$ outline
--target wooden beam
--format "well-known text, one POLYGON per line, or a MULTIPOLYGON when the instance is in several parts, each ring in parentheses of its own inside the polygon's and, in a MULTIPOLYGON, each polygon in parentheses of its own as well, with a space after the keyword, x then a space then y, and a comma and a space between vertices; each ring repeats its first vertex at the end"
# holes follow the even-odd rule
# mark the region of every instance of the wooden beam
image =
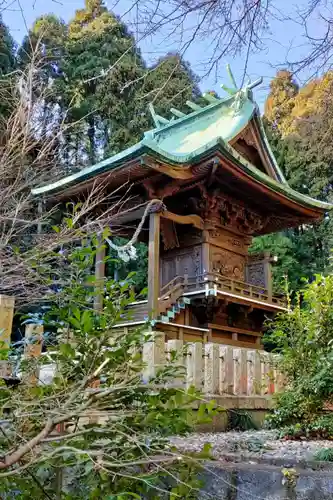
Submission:
POLYGON ((198 229, 203 230, 204 228, 204 222, 202 218, 200 216, 196 215, 179 215, 169 211, 162 211, 161 216, 179 224, 187 224, 192 225, 198 229))
POLYGON ((149 220, 149 235, 148 258, 148 312, 152 320, 158 318, 158 307, 159 285, 159 265, 160 243, 160 213, 151 213, 149 220))
POLYGON ((11 342, 11 338, 13 321, 14 312, 15 298, 11 296, 3 295, 1 293, 0 298, 0 344, 4 343, 2 347, 9 348, 11 342))
POLYGON ((211 329, 219 330, 234 333, 249 335, 259 337, 257 336, 262 337, 263 333, 250 330, 227 326, 228 325, 220 325, 216 324, 208 323, 208 328, 211 329))
POLYGON ((130 209, 126 211, 122 212, 115 216, 115 220, 114 223, 119 224, 119 225, 138 220, 143 218, 144 213, 146 208, 146 204, 138 208, 130 209))
POLYGON ((184 180, 193 179, 193 175, 191 171, 190 166, 175 166, 159 163, 152 159, 147 156, 142 156, 142 163, 147 166, 160 173, 162 173, 172 178, 184 180))
MULTIPOLYGON (((203 230, 204 225, 204 221, 200 216, 196 215, 181 215, 168 211, 163 211, 162 209, 161 214, 163 217, 179 224, 187 224, 192 225, 198 229, 203 230)), ((130 222, 141 219, 143 216, 146 208, 146 204, 138 208, 126 211, 122 213, 115 217, 115 222, 120 225, 125 223, 130 222)))

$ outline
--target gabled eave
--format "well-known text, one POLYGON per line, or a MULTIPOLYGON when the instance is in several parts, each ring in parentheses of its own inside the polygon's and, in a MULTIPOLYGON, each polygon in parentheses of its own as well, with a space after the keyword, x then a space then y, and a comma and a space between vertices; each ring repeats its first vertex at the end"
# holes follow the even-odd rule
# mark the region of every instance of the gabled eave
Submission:
MULTIPOLYGON (((240 155, 234 148, 220 139, 215 139, 210 143, 188 155, 181 154, 173 155, 160 149, 152 139, 147 138, 127 152, 129 153, 116 160, 114 156, 112 162, 104 161, 90 169, 73 175, 49 185, 39 188, 37 188, 32 191, 35 196, 42 196, 51 197, 60 192, 68 190, 79 181, 78 188, 97 175, 101 175, 106 172, 110 172, 110 183, 112 180, 112 173, 115 178, 118 171, 126 169, 130 161, 136 159, 145 162, 145 155, 167 167, 162 172, 166 173, 168 168, 178 167, 186 165, 187 167, 196 165, 202 161, 210 158, 214 158, 215 154, 220 154, 221 159, 225 158, 240 171, 268 191, 278 194, 298 205, 312 210, 319 216, 333 208, 331 204, 320 201, 299 193, 286 184, 283 184, 275 180, 254 166, 240 155)), ((221 161, 219 168, 223 168, 223 161, 221 161)), ((155 169, 158 170, 158 163, 155 169)))

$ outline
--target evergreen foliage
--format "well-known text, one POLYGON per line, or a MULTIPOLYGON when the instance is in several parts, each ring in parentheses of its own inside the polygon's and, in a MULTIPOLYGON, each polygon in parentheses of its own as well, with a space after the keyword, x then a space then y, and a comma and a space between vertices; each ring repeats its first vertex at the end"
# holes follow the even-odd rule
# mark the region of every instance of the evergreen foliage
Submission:
MULTIPOLYGON (((300 89, 289 71, 279 71, 272 83, 265 107, 264 125, 274 153, 290 185, 296 190, 312 197, 331 202, 333 198, 332 193, 332 147, 330 137, 333 124, 333 72, 327 72, 322 78, 311 81, 300 89)), ((321 223, 304 225, 292 230, 285 231, 282 235, 269 235, 255 240, 254 247, 263 250, 270 250, 280 257, 275 270, 276 286, 281 282, 281 275, 287 274, 293 290, 300 289, 305 279, 312 280, 316 273, 324 273, 328 265, 330 253, 333 243, 332 220, 328 213, 321 223)))
POLYGON ((1 134, 5 133, 6 127, 6 120, 11 112, 11 107, 13 88, 13 77, 12 73, 16 67, 16 56, 15 51, 16 49, 14 41, 7 27, 3 22, 0 14, 0 77, 1 81, 0 92, 0 132, 1 134))
MULTIPOLYGON (((280 353, 280 369, 284 376, 286 385, 283 392, 278 396, 275 410, 268 419, 271 426, 280 427, 297 425, 294 431, 301 436, 305 434, 331 438, 333 434, 333 421, 332 416, 322 417, 324 406, 333 402, 333 276, 327 276, 317 275, 314 281, 306 286, 298 295, 295 307, 288 312, 279 314, 274 321, 269 336, 269 340, 274 342, 280 353)), ((288 427, 286 434, 290 436, 292 430, 288 427)))
POLYGON ((15 44, 13 39, 7 27, 3 22, 0 15, 0 76, 3 77, 7 75, 13 70, 14 70, 16 65, 15 48, 15 44))
POLYGON ((49 125, 51 119, 54 127, 56 121, 67 124, 69 130, 63 133, 63 160, 65 172, 76 170, 87 164, 93 164, 106 157, 114 154, 139 141, 146 130, 154 126, 147 109, 148 102, 153 102, 158 113, 169 114, 170 107, 184 108, 186 100, 199 98, 200 93, 197 83, 197 79, 185 61, 177 54, 167 54, 148 69, 137 47, 134 38, 123 23, 107 8, 102 0, 85 0, 85 8, 78 10, 68 24, 50 14, 37 19, 19 51, 19 63, 24 64, 38 47, 43 62, 40 74, 40 86, 36 90, 37 95, 43 94, 43 115, 40 120, 49 125))

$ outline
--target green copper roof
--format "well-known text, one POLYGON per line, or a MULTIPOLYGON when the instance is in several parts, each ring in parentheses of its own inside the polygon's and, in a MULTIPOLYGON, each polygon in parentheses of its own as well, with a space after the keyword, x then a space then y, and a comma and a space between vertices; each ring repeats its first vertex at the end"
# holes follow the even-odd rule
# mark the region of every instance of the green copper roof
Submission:
POLYGON ((33 189, 32 193, 37 196, 44 195, 50 195, 63 191, 68 187, 78 184, 105 172, 120 168, 128 161, 146 154, 152 156, 172 165, 180 165, 197 163, 201 158, 217 151, 229 156, 241 166, 249 175, 275 191, 284 194, 302 205, 325 210, 332 209, 331 205, 310 198, 294 191, 287 184, 282 173, 277 164, 265 134, 258 107, 253 99, 252 89, 262 81, 249 82, 243 88, 238 90, 229 67, 228 67, 232 88, 222 85, 222 88, 228 92, 229 96, 223 100, 210 94, 203 94, 208 104, 202 108, 195 103, 187 102, 190 112, 186 114, 173 108, 169 111, 175 116, 170 120, 156 114, 154 108, 150 104, 150 110, 155 123, 155 128, 145 133, 143 139, 135 145, 95 165, 85 168, 79 172, 44 186, 33 189), (264 173, 249 162, 228 144, 248 125, 250 120, 254 120, 260 133, 263 144, 275 173, 277 180, 264 173))

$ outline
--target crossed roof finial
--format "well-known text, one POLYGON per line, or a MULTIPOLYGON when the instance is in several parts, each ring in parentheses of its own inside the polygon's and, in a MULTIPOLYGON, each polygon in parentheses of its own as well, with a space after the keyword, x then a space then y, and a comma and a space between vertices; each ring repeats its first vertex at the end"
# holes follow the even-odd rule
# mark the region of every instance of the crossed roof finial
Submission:
MULTIPOLYGON (((254 88, 262 83, 263 79, 262 77, 252 82, 248 79, 247 83, 240 88, 238 88, 236 81, 229 64, 227 64, 226 69, 230 80, 231 86, 228 86, 224 84, 220 84, 220 87, 231 96, 236 96, 237 103, 236 104, 236 109, 238 106, 238 101, 242 99, 242 96, 246 95, 254 88)), ((183 118, 187 114, 173 107, 169 111, 173 114, 173 118, 169 120, 156 113, 153 104, 149 102, 149 110, 153 119, 156 128, 160 128, 169 123, 176 118, 183 118)), ((203 93, 203 98, 210 104, 214 104, 221 101, 221 99, 210 92, 203 93)), ((199 105, 198 104, 188 100, 185 104, 193 111, 199 111, 205 108, 199 105)))

